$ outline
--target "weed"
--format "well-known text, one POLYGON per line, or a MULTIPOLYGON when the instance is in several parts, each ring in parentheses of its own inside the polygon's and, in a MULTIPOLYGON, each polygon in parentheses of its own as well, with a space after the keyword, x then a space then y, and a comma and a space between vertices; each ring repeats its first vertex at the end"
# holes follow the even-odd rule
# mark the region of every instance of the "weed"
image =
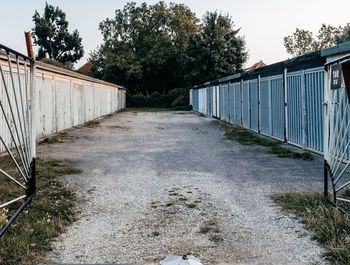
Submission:
POLYGON ((179 197, 178 200, 181 201, 186 201, 189 200, 185 197, 179 197))
POLYGON ((268 148, 269 152, 278 156, 282 158, 288 158, 306 160, 312 160, 313 158, 312 154, 306 151, 300 152, 293 151, 289 148, 282 146, 282 142, 272 139, 266 137, 248 130, 239 126, 234 125, 230 125, 226 123, 219 121, 214 120, 210 124, 219 125, 224 129, 225 133, 225 137, 230 140, 236 141, 244 145, 255 145, 262 146, 268 148))
POLYGON ((192 209, 197 207, 197 205, 193 203, 189 203, 185 205, 187 206, 187 207, 192 209))
MULTIPOLYGON (((0 241, 0 264, 5 265, 16 265, 21 264, 26 265, 39 263, 43 261, 46 252, 50 250, 50 242, 64 231, 66 227, 76 219, 76 213, 75 208, 77 200, 75 194, 71 189, 60 182, 57 177, 63 175, 80 173, 81 170, 72 166, 66 161, 61 161, 37 159, 37 193, 31 205, 22 213, 0 241)), ((9 180, 0 176, 0 195, 2 200, 9 200, 17 191, 9 180)), ((9 172, 14 171, 13 167, 8 156, 0 159, 1 168, 9 172)))
POLYGON ((203 234, 209 233, 212 229, 212 227, 206 224, 204 224, 200 227, 199 232, 203 234))
POLYGON ((86 122, 83 126, 85 127, 92 128, 98 127, 100 124, 100 122, 96 120, 94 120, 86 122))
POLYGON ((51 136, 44 138, 41 142, 41 143, 52 144, 58 143, 62 143, 73 138, 68 132, 61 132, 56 134, 55 134, 51 136))
POLYGON ((218 234, 213 234, 209 236, 209 240, 216 243, 222 242, 224 240, 222 236, 218 234))
POLYGON ((160 234, 160 232, 158 231, 154 231, 150 234, 154 237, 158 237, 160 234))
POLYGON ((271 197, 276 204, 289 213, 295 214, 305 226, 309 230, 313 233, 313 238, 323 245, 327 250, 324 255, 332 264, 343 265, 349 264, 350 256, 350 248, 349 244, 350 238, 350 220, 345 215, 328 203, 324 201, 322 194, 317 192, 293 192, 289 193, 274 194, 271 197))

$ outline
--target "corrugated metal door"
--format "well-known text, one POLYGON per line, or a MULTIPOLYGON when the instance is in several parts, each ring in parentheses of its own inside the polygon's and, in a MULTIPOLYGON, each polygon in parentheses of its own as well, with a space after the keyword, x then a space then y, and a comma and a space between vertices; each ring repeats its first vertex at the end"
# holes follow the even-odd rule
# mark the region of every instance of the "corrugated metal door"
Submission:
POLYGON ((304 98, 304 93, 303 76, 303 72, 296 72, 294 73, 289 73, 287 76, 287 101, 288 99, 287 106, 287 119, 288 117, 287 126, 288 129, 287 132, 288 133, 287 138, 288 142, 302 147, 304 144, 304 133, 303 135, 304 129, 304 102, 303 104, 304 98))
POLYGON ((241 87, 241 83, 239 82, 233 84, 234 94, 234 117, 233 119, 234 123, 239 124, 241 124, 242 118, 242 104, 241 87))
POLYGON ((220 115, 221 120, 226 121, 228 121, 228 117, 229 101, 228 88, 228 84, 222 84, 224 85, 220 85, 220 102, 222 103, 221 106, 221 117, 220 115))
POLYGON ((272 77, 270 82, 271 82, 270 86, 271 88, 271 129, 272 127, 271 136, 272 136, 278 139, 283 140, 285 139, 285 91, 283 83, 283 76, 279 76, 275 77, 272 77))
POLYGON ((208 100, 209 100, 208 104, 209 108, 209 115, 212 116, 213 116, 213 88, 211 85, 209 88, 209 96, 208 100))
POLYGON ((229 85, 228 91, 229 97, 229 121, 230 123, 234 123, 234 117, 235 103, 235 99, 234 86, 231 82, 229 85))
POLYGON ((258 132, 259 126, 259 103, 258 82, 255 80, 253 80, 249 82, 250 105, 250 128, 255 131, 258 132))
POLYGON ((250 100, 249 93, 249 83, 250 82, 246 81, 244 83, 243 81, 242 94, 242 122, 243 127, 248 128, 250 128, 250 107, 249 98, 250 100))
POLYGON ((306 115, 307 119, 306 121, 307 143, 307 147, 315 151, 323 152, 323 141, 324 109, 323 105, 324 99, 324 70, 319 68, 305 72, 306 110, 306 115))
POLYGON ((265 135, 271 136, 272 132, 271 126, 271 98, 270 79, 268 78, 264 78, 260 80, 260 92, 259 90, 260 96, 260 113, 259 111, 260 119, 260 132, 265 135))

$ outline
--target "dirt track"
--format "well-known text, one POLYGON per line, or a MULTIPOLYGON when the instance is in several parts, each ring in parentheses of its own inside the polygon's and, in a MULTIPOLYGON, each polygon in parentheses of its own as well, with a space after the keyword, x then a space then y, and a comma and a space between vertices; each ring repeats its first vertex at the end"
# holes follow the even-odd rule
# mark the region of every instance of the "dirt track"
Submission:
POLYGON ((39 146, 39 156, 73 160, 83 169, 84 174, 64 179, 73 184, 79 195, 86 202, 82 204, 80 220, 68 229, 67 233, 60 237, 48 259, 56 263, 110 263, 155 264, 166 255, 179 255, 190 253, 200 258, 206 264, 323 264, 320 255, 322 251, 298 222, 294 219, 286 216, 273 206, 268 195, 280 191, 321 188, 322 182, 322 163, 318 158, 312 162, 280 158, 225 139, 222 130, 208 120, 193 113, 171 112, 123 112, 115 115, 103 121, 98 127, 79 129, 72 132, 73 139, 63 143, 39 146))

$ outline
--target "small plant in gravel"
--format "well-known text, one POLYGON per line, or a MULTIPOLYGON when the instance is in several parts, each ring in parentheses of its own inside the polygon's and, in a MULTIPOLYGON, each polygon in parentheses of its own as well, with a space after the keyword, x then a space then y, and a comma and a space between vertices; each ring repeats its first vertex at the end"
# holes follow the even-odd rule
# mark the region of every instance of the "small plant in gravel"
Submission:
POLYGON ((74 137, 68 134, 70 133, 66 132, 61 132, 54 135, 45 138, 40 142, 42 143, 49 144, 62 143, 66 141, 70 140, 74 137))
POLYGON ((164 205, 167 207, 169 207, 174 205, 174 203, 173 202, 169 202, 164 205))
POLYGON ((199 233, 205 234, 210 232, 212 229, 212 227, 206 224, 204 224, 200 226, 199 233))
POLYGON ((156 237, 160 236, 160 232, 156 230, 152 232, 151 235, 152 237, 156 237))
POLYGON ((218 234, 213 234, 209 236, 209 240, 216 243, 222 242, 224 240, 222 236, 218 234))
POLYGON ((292 192, 286 193, 275 194, 271 196, 272 200, 286 212, 296 215, 305 226, 312 234, 314 239, 324 246, 327 251, 323 254, 332 264, 341 265, 348 265, 350 260, 350 220, 344 214, 324 200, 323 195, 317 192, 292 192))
POLYGON ((92 128, 98 127, 100 124, 100 122, 95 120, 90 121, 86 122, 83 126, 85 127, 92 128))
POLYGON ((192 203, 187 203, 186 206, 191 209, 195 208, 198 206, 196 204, 192 203))

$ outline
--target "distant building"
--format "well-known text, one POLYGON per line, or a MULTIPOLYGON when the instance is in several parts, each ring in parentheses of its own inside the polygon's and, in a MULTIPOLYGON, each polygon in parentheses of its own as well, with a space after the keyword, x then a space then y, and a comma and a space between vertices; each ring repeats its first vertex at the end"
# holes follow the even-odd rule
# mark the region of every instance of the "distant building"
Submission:
POLYGON ((259 68, 265 67, 266 65, 261 59, 260 61, 254 64, 250 67, 249 67, 244 70, 248 72, 253 71, 259 68))
POLYGON ((91 74, 92 64, 89 62, 86 63, 78 69, 78 72, 82 74, 90 76, 91 74))

